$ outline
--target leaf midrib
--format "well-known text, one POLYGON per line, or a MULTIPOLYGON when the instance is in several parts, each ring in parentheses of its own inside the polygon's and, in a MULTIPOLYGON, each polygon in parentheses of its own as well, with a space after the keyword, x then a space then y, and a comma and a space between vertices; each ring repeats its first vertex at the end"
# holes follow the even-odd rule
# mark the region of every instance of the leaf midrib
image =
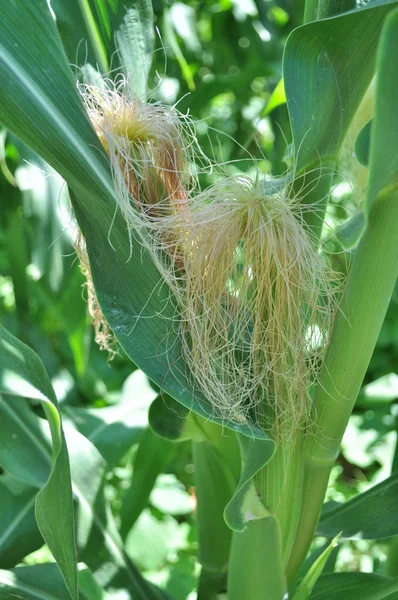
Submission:
POLYGON ((20 417, 0 396, 0 404, 3 405, 4 409, 19 426, 38 449, 45 458, 51 470, 52 464, 51 457, 47 448, 42 444, 38 440, 26 426, 24 422, 20 417))
POLYGON ((14 517, 10 525, 8 526, 0 537, 0 547, 6 542, 8 537, 12 534, 30 510, 34 505, 36 496, 34 495, 22 508, 14 517))
POLYGON ((79 136, 77 130, 71 129, 62 117, 61 113, 57 109, 47 95, 43 95, 32 79, 2 44, 0 46, 0 57, 4 63, 22 84, 26 91, 26 94, 31 96, 41 107, 45 114, 50 115, 52 121, 57 124, 60 129, 67 140, 84 163, 88 163, 97 180, 111 198, 114 194, 114 189, 110 177, 105 177, 106 170, 99 164, 94 155, 90 150, 90 146, 83 140, 79 136))

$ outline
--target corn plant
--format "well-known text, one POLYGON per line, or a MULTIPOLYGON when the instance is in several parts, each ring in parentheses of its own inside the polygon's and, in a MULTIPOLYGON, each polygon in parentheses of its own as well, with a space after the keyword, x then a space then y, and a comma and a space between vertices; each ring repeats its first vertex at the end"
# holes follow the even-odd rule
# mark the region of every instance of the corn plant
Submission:
MULTIPOLYGON (((274 600, 398 598, 398 578, 364 573, 322 573, 342 541, 353 538, 380 539, 397 535, 396 474, 344 504, 323 505, 329 477, 379 335, 398 274, 397 228, 398 120, 395 102, 398 91, 398 11, 395 0, 306 0, 301 23, 291 31, 284 46, 282 76, 267 104, 266 114, 286 104, 288 121, 278 135, 292 138, 285 155, 286 169, 264 174, 264 160, 250 156, 250 170, 229 169, 198 142, 197 124, 182 107, 157 100, 151 67, 156 42, 152 4, 146 0, 126 3, 93 1, 9 0, 2 8, 0 27, 0 119, 4 127, 65 180, 74 221, 75 249, 87 282, 88 307, 98 344, 113 355, 119 347, 148 377, 158 392, 149 409, 149 425, 138 447, 131 488, 116 523, 103 494, 105 459, 85 436, 64 424, 56 394, 39 356, 28 346, 1 326, 0 383, 6 432, 9 414, 19 414, 20 432, 11 446, 0 445, 0 464, 16 478, 35 487, 26 493, 30 508, 35 504, 37 526, 58 566, 16 567, 12 559, 0 573, 0 598, 110 598, 119 576, 124 597, 147 600, 172 596, 144 578, 126 553, 126 536, 138 518, 170 453, 185 440, 191 440, 195 471, 199 564, 197 599, 274 600), (354 214, 331 226, 329 200, 343 156, 348 154, 352 170, 361 164, 366 180, 354 214), (26 408, 28 399, 39 403, 49 424, 45 465, 25 462, 24 435, 40 428, 26 408), (331 249, 330 239, 349 260, 344 268, 331 249), (363 99, 374 93, 374 110, 365 112, 363 99), (328 539, 321 551, 314 551, 315 536, 328 539), (382 507, 395 518, 383 524, 382 507), (83 65, 78 58, 81 39, 85 45, 83 65)), ((180 49, 167 6, 160 25, 161 41, 174 52, 191 95, 180 101, 189 107, 195 100, 194 76, 180 49)), ((16 287, 17 307, 23 312, 27 292, 16 287)), ((267 2, 256 7, 267 23, 267 2)))

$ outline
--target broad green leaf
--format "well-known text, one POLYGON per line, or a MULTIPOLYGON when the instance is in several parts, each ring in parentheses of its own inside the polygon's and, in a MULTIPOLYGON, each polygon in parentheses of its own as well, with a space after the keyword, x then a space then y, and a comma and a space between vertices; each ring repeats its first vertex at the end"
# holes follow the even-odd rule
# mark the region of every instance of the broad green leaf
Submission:
POLYGON ((124 538, 128 533, 147 504, 151 492, 158 476, 163 471, 170 459, 174 449, 172 442, 155 434, 149 426, 142 436, 134 462, 134 468, 130 486, 125 492, 123 496, 121 511, 121 534, 124 538))
MULTIPOLYGON (((13 600, 17 599, 30 600, 69 600, 70 596, 57 566, 52 563, 38 565, 18 567, 10 570, 0 570, 0 600, 13 600)), ((105 600, 106 596, 104 591, 97 585, 90 570, 84 565, 79 565, 79 588, 81 600, 105 600)))
MULTIPOLYGON (((373 600, 378 600, 387 596, 379 595, 371 596, 378 593, 376 592, 391 583, 388 579, 379 575, 367 573, 335 573, 321 576, 315 588, 310 597, 310 600, 343 600, 373 600)), ((393 600, 393 596, 392 598, 388 600, 393 600)))
POLYGON ((384 20, 397 4, 396 0, 380 0, 368 6, 328 19, 307 24, 294 30, 288 38, 285 49, 283 63, 285 88, 299 170, 307 165, 331 158, 336 159, 338 151, 348 127, 373 76, 375 68, 376 52, 384 20))
POLYGON ((83 436, 71 427, 66 427, 66 435, 70 452, 71 467, 74 493, 78 501, 76 517, 77 544, 79 556, 93 572, 100 570, 101 574, 97 581, 103 587, 123 587, 131 592, 131 600, 165 600, 168 596, 148 582, 145 581, 127 555, 109 506, 104 495, 104 478, 107 466, 105 461, 96 448, 83 436))
MULTIPOLYGON (((2 79, 8 84, 2 88, 0 99, 0 120, 11 125, 10 129, 49 163, 77 190, 91 190, 91 198, 95 188, 100 198, 114 194, 107 161, 83 108, 54 23, 48 9, 47 2, 40 0, 34 3, 21 3, 16 0, 11 0, 3 12, 0 50, 2 79), (22 23, 27 27, 24 36, 20 36, 22 23), (29 118, 29 128, 23 125, 29 118)), ((91 200, 88 192, 85 201, 91 200)))
MULTIPOLYGON (((142 587, 145 591, 146 586, 138 572, 124 553, 123 545, 104 495, 104 478, 107 468, 106 462, 92 444, 69 424, 64 424, 69 449, 73 489, 74 496, 78 501, 76 512, 76 538, 79 555, 91 568, 96 569, 106 563, 113 564, 109 577, 112 582, 116 577, 122 580, 127 587, 137 591, 142 587)), ((32 453, 32 449, 22 436, 29 437, 29 429, 25 429, 19 434, 19 439, 11 438, 14 444, 11 449, 15 452, 17 460, 15 464, 23 463, 28 464, 32 453)), ((33 415, 29 426, 34 431, 41 431, 40 418, 33 415), (37 421, 35 425, 33 418, 37 421)), ((48 472, 51 466, 51 460, 50 449, 47 450, 48 472)), ((149 600, 152 586, 149 586, 146 592, 149 596, 140 596, 149 600)), ((18 466, 14 467, 13 474, 20 474, 18 466)), ((47 463, 43 454, 44 467, 47 463)))
POLYGON ((369 162, 370 144, 371 134, 373 119, 367 122, 359 133, 355 142, 355 154, 358 161, 364 166, 368 166, 369 162))
POLYGON ((20 567, 10 570, 0 570, 0 600, 14 600, 18 598, 25 600, 70 600, 70 595, 67 588, 56 564, 45 564, 26 567, 20 567))
POLYGON ((340 534, 334 538, 322 553, 314 562, 299 584, 295 592, 292 597, 292 600, 306 600, 308 599, 326 564, 333 551, 337 544, 340 534))
MULTIPOLYGON (((50 426, 52 442, 52 462, 50 475, 36 499, 36 518, 41 532, 56 560, 65 579, 68 588, 73 599, 78 599, 76 560, 75 551, 73 506, 68 453, 64 437, 57 401, 48 376, 38 356, 27 346, 18 340, 0 325, 0 392, 10 396, 17 394, 40 400, 50 426)), ((18 397, 14 397, 14 402, 19 402, 18 397)))
POLYGON ((40 489, 44 486, 50 474, 52 462, 51 457, 51 438, 45 430, 43 421, 32 412, 29 402, 24 398, 4 394, 0 399, 0 463, 6 470, 30 485, 40 489))
POLYGON ((316 211, 307 210, 303 217, 317 236, 321 234, 325 210, 340 148, 348 129, 374 74, 377 48, 384 20, 397 4, 396 0, 379 0, 371 4, 329 19, 313 22, 297 28, 291 33, 286 43, 283 60, 283 74, 295 152, 295 171, 296 177, 291 193, 300 198, 305 205, 316 204, 316 211))
POLYGON ((398 129, 398 115, 396 109, 396 100, 398 92, 398 71, 396 62, 390 58, 398 54, 398 12, 394 11, 388 18, 383 33, 378 55, 375 109, 375 115, 373 121, 370 147, 369 170, 369 179, 366 203, 368 213, 378 198, 382 200, 384 196, 389 195, 397 189, 398 179, 398 156, 396 150, 396 140, 398 129))
POLYGON ((328 537, 333 537, 341 531, 343 539, 381 539, 398 534, 398 506, 397 502, 398 492, 398 472, 392 476, 363 493, 359 494, 351 500, 343 504, 331 505, 329 509, 326 505, 318 527, 317 534, 328 537))
MULTIPOLYGON (((76 216, 86 239, 94 283, 101 306, 109 324, 129 357, 159 386, 182 404, 209 419, 219 423, 223 422, 200 392, 196 389, 182 357, 181 347, 174 326, 177 310, 176 302, 160 276, 148 253, 142 247, 141 241, 133 234, 132 253, 124 220, 119 212, 115 212, 114 192, 109 165, 80 100, 57 33, 45 1, 39 0, 33 4, 11 0, 4 8, 0 25, 0 73, 5 83, 0 90, 0 117, 25 143, 29 145, 57 170, 69 185, 76 216), (20 35, 21 27, 26 26, 24 36, 20 35)), ((242 432, 246 435, 268 439, 254 424, 228 423, 228 427, 242 432)))
POLYGON ((0 517, 0 567, 4 569, 10 568, 22 561, 24 557, 42 546, 44 542, 37 526, 34 511, 35 500, 37 493, 37 489, 27 485, 8 475, 1 475, 0 480, 0 504, 1 508, 0 517))
POLYGON ((145 101, 148 92, 147 81, 151 66, 154 47, 154 35, 152 2, 149 0, 137 0, 132 7, 128 9, 124 17, 123 23, 116 33, 116 41, 122 64, 131 92, 145 101))
POLYGON ((304 21, 306 22, 324 19, 356 8, 356 0, 306 0, 305 5, 304 21))

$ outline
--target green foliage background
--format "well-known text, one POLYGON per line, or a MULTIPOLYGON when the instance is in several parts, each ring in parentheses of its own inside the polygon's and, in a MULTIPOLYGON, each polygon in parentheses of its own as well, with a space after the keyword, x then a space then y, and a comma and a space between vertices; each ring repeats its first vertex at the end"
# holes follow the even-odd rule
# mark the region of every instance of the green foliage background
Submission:
MULTIPOLYGON (((52 382, 63 416, 72 465, 88 508, 77 511, 79 559, 87 565, 79 571, 79 587, 87 599, 104 598, 96 583, 107 589, 108 598, 125 598, 123 590, 131 589, 132 560, 144 575, 177 600, 192 599, 199 575, 194 470, 190 440, 174 444, 156 437, 148 427, 148 408, 158 393, 118 347, 113 361, 95 345, 87 307, 84 280, 71 244, 75 231, 64 184, 57 174, 4 128, 0 135, 0 323, 39 354, 52 382), (141 468, 153 474, 154 487, 148 499, 139 478, 141 468), (94 490, 85 490, 84 481, 95 481, 94 490), (149 466, 141 464, 149 454, 149 466)), ((226 174, 259 171, 281 175, 289 164, 291 138, 287 110, 278 86, 282 72, 282 54, 287 35, 302 22, 304 3, 296 0, 271 0, 164 2, 153 0, 155 23, 159 29, 150 77, 151 98, 177 105, 182 114, 188 112, 196 122, 197 136, 205 154, 222 163, 226 174)), ((48 474, 50 444, 42 406, 22 399, 17 408, 4 397, 0 402, 1 457, 0 502, 0 569, 10 569, 18 565, 37 565, 37 581, 53 581, 52 593, 58 598, 67 598, 51 555, 40 534, 34 518, 34 497, 48 474), (17 473, 16 466, 30 456, 30 475, 17 473), (5 454, 5 445, 16 449, 16 441, 26 443, 24 451, 5 454), (20 424, 29 422, 28 433, 20 424), (39 460, 44 451, 48 462, 39 460)), ((342 502, 386 478, 397 464, 394 460, 397 425, 398 373, 398 292, 394 295, 336 464, 333 470, 327 500, 342 502)), ((340 270, 350 262, 351 250, 343 250, 334 233, 360 203, 366 182, 366 169, 343 151, 335 181, 324 240, 340 270)), ((394 541, 344 541, 329 563, 329 569, 397 575, 398 568, 387 549, 394 541)), ((93 66, 111 69, 113 64, 101 64, 101 56, 86 36, 78 1, 73 14, 67 1, 51 1, 70 61, 79 79, 81 66, 88 60, 93 66)), ((113 56, 113 27, 119 26, 125 9, 115 1, 93 3, 106 56, 113 56), (100 11, 106 5, 108 21, 100 11)), ((372 115, 370 92, 368 105, 364 105, 362 127, 372 115)), ((323 536, 314 542, 314 552, 326 542, 323 536)), ((204 184, 212 177, 202 174, 204 184)))

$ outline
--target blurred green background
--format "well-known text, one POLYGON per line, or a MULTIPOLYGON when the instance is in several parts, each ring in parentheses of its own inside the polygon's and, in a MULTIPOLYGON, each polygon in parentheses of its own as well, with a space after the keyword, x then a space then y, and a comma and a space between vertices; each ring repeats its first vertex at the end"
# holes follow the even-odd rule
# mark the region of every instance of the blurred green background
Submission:
MULTIPOLYGON (((101 452, 107 463, 105 492, 117 522, 121 522, 132 491, 130 487, 137 451, 148 443, 147 409, 157 394, 140 371, 135 369, 119 347, 113 360, 96 346, 87 309, 85 282, 71 243, 76 233, 65 186, 57 174, 37 156, 4 129, 0 131, 0 313, 1 323, 38 353, 50 375, 66 421, 85 435, 101 452)), ((300 0, 235 0, 176 2, 153 1, 157 34, 150 81, 153 99, 172 104, 195 120, 197 136, 204 153, 223 165, 226 174, 261 172, 278 175, 285 171, 289 158, 290 133, 287 111, 280 85, 283 47, 289 32, 301 23, 304 3, 300 0)), ((158 478, 146 507, 132 528, 126 526, 126 551, 148 578, 164 587, 177 600, 192 598, 198 572, 195 515, 195 484, 190 442, 164 443, 162 473, 158 478)), ((398 292, 393 297, 365 382, 343 441, 341 454, 331 476, 328 500, 345 500, 387 477, 392 470, 396 442, 398 385, 398 292)), ((351 253, 341 250, 333 230, 359 205, 366 177, 348 150, 341 158, 324 233, 325 248, 333 253, 335 265, 344 270, 351 253)), ((343 543, 336 560, 337 570, 384 571, 387 548, 381 543, 360 541, 343 543)), ((81 75, 78 67, 87 61, 97 63, 83 37, 78 44, 67 45, 68 58, 77 77, 81 75)), ((37 540, 34 551, 20 560, 27 565, 49 561, 49 552, 37 540)), ((0 475, 0 494, 7 490, 17 496, 21 492, 7 472, 0 475)), ((53 0, 51 4, 57 18, 60 32, 67 31, 62 1, 53 0)), ((0 568, 8 566, 0 550, 0 568)), ((40 416, 40 409, 35 405, 30 409, 40 416)), ((115 589, 115 598, 123 596, 115 589)))

